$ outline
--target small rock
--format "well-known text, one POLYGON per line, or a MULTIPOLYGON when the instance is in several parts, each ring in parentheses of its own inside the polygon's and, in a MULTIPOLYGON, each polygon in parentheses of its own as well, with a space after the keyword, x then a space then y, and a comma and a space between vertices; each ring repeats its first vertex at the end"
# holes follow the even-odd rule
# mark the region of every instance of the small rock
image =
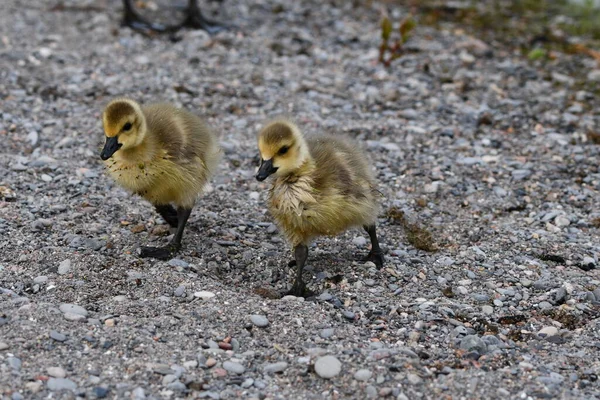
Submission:
POLYGON ((181 285, 175 289, 174 294, 177 297, 183 297, 185 294, 185 286, 181 285))
POLYGON ((168 374, 163 376, 162 383, 163 386, 166 386, 175 381, 179 379, 178 378, 175 374, 168 374))
POLYGON ((319 336, 324 339, 327 339, 334 335, 334 329, 332 328, 325 328, 320 331, 319 336))
POLYGON ((487 346, 485 342, 479 337, 475 335, 468 335, 461 339, 460 348, 469 352, 476 351, 480 354, 484 354, 487 350, 487 346))
POLYGON ((8 344, 4 342, 0 342, 0 351, 3 351, 9 349, 9 345, 8 344))
POLYGON ((51 367, 47 368, 47 374, 52 377, 59 378, 65 378, 66 376, 66 372, 63 368, 59 367, 51 367))
POLYGON ((190 264, 180 259, 174 258, 170 260, 169 259, 168 265, 171 266, 175 267, 188 268, 190 264))
POLYGON ((197 291, 199 292, 195 292, 194 295, 196 298, 209 299, 215 297, 215 293, 207 291, 197 291))
POLYGON ((319 358, 315 363, 314 367, 317 374, 322 378, 328 379, 332 378, 336 376, 341 372, 341 368, 342 364, 336 357, 332 356, 325 356, 319 358))
POLYGON ((263 368, 263 372, 266 373, 278 373, 282 372, 289 367, 287 362, 275 362, 277 363, 266 364, 263 368))
POLYGON ((69 313, 83 315, 81 316, 87 317, 88 313, 86 309, 80 306, 73 304, 61 304, 59 307, 60 311, 64 313, 69 313))
POLYGON ((213 367, 217 363, 216 359, 212 358, 208 358, 205 365, 209 368, 213 367))
POLYGON ((423 379, 419 376, 415 374, 410 373, 407 375, 407 379, 411 384, 416 385, 421 384, 423 381, 423 379))
POLYGON ((17 371, 20 370, 22 363, 20 359, 16 357, 8 357, 7 361, 9 365, 12 369, 17 371))
POLYGON ((44 275, 40 276, 37 277, 32 281, 36 284, 40 284, 45 283, 48 281, 48 277, 44 275))
POLYGON ((74 382, 69 379, 63 378, 49 378, 47 385, 48 389, 52 391, 69 390, 74 390, 78 387, 77 386, 74 382))
POLYGON ((50 338, 54 339, 55 341, 62 342, 66 341, 67 338, 66 335, 65 335, 54 330, 53 329, 50 333, 50 338))
POLYGON ((547 337, 554 336, 558 335, 558 330, 556 327, 550 326, 545 326, 547 327, 543 327, 538 333, 539 336, 543 337, 547 337))
POLYGON ((493 307, 488 305, 484 305, 483 307, 482 305, 482 312, 487 315, 492 315, 494 311, 493 307))
POLYGON ((109 391, 107 388, 103 387, 96 387, 93 389, 94 395, 98 398, 106 398, 108 395, 109 391))
POLYGON ((255 326, 263 328, 269 325, 269 321, 268 320, 265 316, 261 315, 251 315, 250 318, 251 321, 255 326))
POLYGON ((71 261, 68 259, 66 259, 59 264, 58 269, 58 274, 60 275, 64 275, 70 272, 71 268, 71 261))
POLYGON ((356 316, 354 312, 346 310, 345 309, 342 313, 345 318, 349 320, 354 320, 356 316))
POLYGON ((226 371, 237 374, 239 375, 244 373, 246 368, 242 365, 236 362, 228 361, 223 362, 223 367, 226 371))
POLYGON ((566 216, 562 215, 557 215, 554 220, 554 224, 559 227, 564 227, 569 226, 571 222, 566 216))
POLYGON ((367 243, 367 239, 361 236, 356 236, 352 241, 353 244, 358 247, 362 247, 366 245, 367 243))
POLYGON ((372 373, 370 370, 366 369, 360 369, 354 374, 354 378, 357 380, 362 381, 366 381, 370 379, 372 375, 372 373))

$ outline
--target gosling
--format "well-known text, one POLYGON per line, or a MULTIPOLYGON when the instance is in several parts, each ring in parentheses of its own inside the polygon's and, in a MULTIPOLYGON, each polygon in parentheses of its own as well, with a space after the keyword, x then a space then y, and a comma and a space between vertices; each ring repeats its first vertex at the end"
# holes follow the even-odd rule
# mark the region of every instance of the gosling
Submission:
POLYGON ((220 157, 220 149, 213 133, 200 118, 184 110, 165 104, 154 104, 143 106, 130 99, 119 98, 110 102, 106 107, 102 116, 103 125, 106 141, 100 156, 104 161, 109 173, 119 185, 133 193, 139 195, 151 203, 162 217, 176 232, 168 245, 162 248, 148 247, 141 247, 140 257, 146 258, 169 259, 180 250, 184 229, 198 196, 202 191, 215 169, 220 157))
POLYGON ((297 126, 287 120, 276 120, 267 124, 258 134, 258 144, 261 160, 256 179, 262 181, 274 173, 275 179, 270 190, 268 208, 283 233, 294 248, 294 260, 289 265, 296 265, 296 277, 289 294, 302 297, 311 293, 301 278, 308 255, 308 246, 313 239, 319 236, 334 236, 350 228, 362 226, 369 235, 371 242, 371 249, 365 260, 371 260, 381 269, 384 262, 383 252, 380 248, 376 232, 376 223, 379 207, 377 200, 378 192, 366 157, 355 144, 337 137, 323 136, 305 139, 297 126))

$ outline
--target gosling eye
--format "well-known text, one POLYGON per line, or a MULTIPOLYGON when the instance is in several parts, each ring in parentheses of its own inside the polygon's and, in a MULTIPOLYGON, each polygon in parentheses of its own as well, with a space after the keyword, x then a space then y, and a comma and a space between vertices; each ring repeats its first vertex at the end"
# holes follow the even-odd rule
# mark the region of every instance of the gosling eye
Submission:
POLYGON ((283 155, 286 154, 289 149, 289 147, 287 146, 283 146, 283 147, 279 149, 278 153, 279 155, 283 155))
POLYGON ((128 122, 123 126, 122 130, 124 131, 128 131, 132 128, 132 124, 128 122))

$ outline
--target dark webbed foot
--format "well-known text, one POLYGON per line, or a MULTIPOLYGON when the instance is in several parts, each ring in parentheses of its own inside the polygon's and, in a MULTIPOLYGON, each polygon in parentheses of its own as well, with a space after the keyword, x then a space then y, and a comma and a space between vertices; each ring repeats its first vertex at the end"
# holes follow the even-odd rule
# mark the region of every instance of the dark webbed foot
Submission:
POLYGON ((291 295, 297 297, 302 297, 306 298, 311 297, 315 295, 315 293, 306 287, 305 283, 302 281, 298 282, 297 280, 293 285, 291 289, 284 294, 287 295, 291 295))
POLYGON ((296 265, 296 261, 297 260, 293 259, 289 261, 287 265, 289 266, 287 267, 295 267, 296 265))
POLYGON ((385 259, 384 258, 383 252, 379 251, 380 252, 373 252, 373 250, 371 250, 368 255, 364 258, 363 259, 364 262, 370 261, 374 263, 379 270, 383 267, 385 259))
POLYGON ((145 246, 141 247, 140 256, 142 258, 155 258, 161 260, 168 260, 172 258, 179 250, 181 246, 177 246, 173 244, 170 244, 164 247, 147 247, 145 246))
POLYGON ((166 26, 158 23, 153 23, 148 21, 139 14, 135 9, 132 3, 132 0, 123 0, 124 8, 124 14, 123 25, 127 26, 135 30, 148 34, 154 32, 160 33, 171 32, 175 30, 175 28, 166 26))
POLYGON ((213 35, 227 29, 225 26, 209 19, 205 18, 197 4, 197 0, 189 0, 189 1, 186 19, 183 24, 183 26, 204 30, 211 35, 213 35))
POLYGON ((365 261, 372 261, 378 268, 382 268, 384 263, 384 259, 383 252, 380 247, 378 239, 376 233, 376 225, 370 225, 368 226, 364 226, 365 231, 368 233, 371 241, 372 249, 364 260, 365 261))

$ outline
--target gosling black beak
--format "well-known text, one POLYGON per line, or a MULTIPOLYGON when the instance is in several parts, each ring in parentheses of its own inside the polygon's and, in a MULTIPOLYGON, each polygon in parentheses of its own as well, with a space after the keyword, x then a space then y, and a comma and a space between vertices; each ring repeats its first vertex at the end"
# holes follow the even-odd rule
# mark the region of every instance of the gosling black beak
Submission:
POLYGON ((106 138, 106 142, 103 149, 100 155, 100 156, 102 160, 106 160, 110 158, 115 152, 121 148, 122 144, 118 143, 117 135, 113 137, 108 137, 106 138))
POLYGON ((268 160, 261 159, 261 162, 256 178, 259 182, 264 180, 270 175, 277 171, 278 168, 273 167, 273 160, 272 158, 268 160))

